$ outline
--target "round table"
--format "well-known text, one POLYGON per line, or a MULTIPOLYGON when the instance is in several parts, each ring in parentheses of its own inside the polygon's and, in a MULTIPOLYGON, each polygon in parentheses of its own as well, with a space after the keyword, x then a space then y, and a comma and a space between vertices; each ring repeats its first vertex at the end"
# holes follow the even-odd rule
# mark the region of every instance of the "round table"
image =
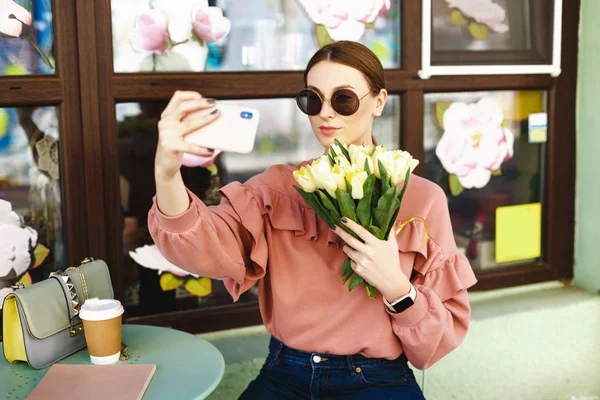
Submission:
MULTIPOLYGON (((225 365, 223 357, 216 347, 202 338, 183 332, 171 329, 151 326, 133 325, 123 325, 123 340, 128 344, 130 357, 129 361, 120 361, 119 364, 156 364, 156 371, 142 400, 163 399, 205 399, 217 386, 224 375, 225 365)), ((25 363, 9 364, 3 356, 2 342, 0 345, 0 399, 25 399, 49 369, 35 370, 25 363)), ((85 348, 61 361, 60 364, 90 364, 89 351, 85 348)))

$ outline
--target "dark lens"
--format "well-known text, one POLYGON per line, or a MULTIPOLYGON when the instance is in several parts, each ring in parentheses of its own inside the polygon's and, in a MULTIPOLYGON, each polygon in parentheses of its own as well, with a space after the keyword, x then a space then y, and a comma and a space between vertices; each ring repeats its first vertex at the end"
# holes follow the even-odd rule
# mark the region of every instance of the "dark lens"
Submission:
POLYGON ((311 90, 304 90, 300 91, 296 98, 298 106, 302 112, 308 115, 317 115, 321 111, 322 103, 320 98, 317 93, 311 90))
POLYGON ((359 106, 359 100, 356 94, 352 91, 348 89, 340 89, 333 94, 331 102, 334 110, 338 113, 342 115, 347 116, 354 114, 358 110, 359 106))

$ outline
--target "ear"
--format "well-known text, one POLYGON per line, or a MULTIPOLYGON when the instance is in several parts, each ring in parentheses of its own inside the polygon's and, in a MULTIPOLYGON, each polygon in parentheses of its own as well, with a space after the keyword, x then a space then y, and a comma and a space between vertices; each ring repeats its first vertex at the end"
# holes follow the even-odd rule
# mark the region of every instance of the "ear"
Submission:
POLYGON ((388 93, 386 89, 381 89, 379 93, 376 97, 376 105, 374 110, 373 111, 373 116, 376 117, 380 117, 382 114, 386 101, 387 101, 388 93))

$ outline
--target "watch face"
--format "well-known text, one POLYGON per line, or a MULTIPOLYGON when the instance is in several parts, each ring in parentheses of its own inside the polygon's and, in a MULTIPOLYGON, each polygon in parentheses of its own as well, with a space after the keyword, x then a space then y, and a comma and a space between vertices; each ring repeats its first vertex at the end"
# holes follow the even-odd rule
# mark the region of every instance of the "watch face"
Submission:
POLYGON ((394 310, 398 313, 399 313, 407 309, 414 304, 413 298, 407 297, 393 306, 394 310))

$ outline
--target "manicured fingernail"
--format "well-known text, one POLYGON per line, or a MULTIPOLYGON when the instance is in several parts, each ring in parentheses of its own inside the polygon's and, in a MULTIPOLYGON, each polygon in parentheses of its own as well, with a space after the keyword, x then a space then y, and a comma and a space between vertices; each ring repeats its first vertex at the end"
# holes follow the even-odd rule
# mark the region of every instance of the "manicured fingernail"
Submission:
POLYGON ((217 113, 218 111, 218 109, 213 110, 210 114, 213 115, 217 113))
POLYGON ((334 232, 336 229, 336 225, 330 225, 330 227, 334 232))
POLYGON ((208 152, 212 152, 210 153, 214 152, 214 149, 213 148, 207 148, 208 152))
POLYGON ((208 104, 212 104, 216 103, 216 100, 214 99, 208 99, 207 102, 208 104))
POLYGON ((342 223, 347 223, 348 221, 349 220, 345 217, 342 217, 341 220, 342 223))

